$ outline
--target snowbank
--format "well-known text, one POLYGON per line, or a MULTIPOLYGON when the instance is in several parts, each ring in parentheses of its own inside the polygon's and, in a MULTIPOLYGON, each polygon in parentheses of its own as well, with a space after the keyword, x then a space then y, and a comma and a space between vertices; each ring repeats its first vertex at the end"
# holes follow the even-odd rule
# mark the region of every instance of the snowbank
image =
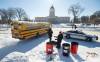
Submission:
POLYGON ((13 52, 9 54, 0 62, 29 62, 28 57, 23 53, 17 52, 13 52))
MULTIPOLYGON (((0 62, 100 62, 100 39, 98 41, 94 42, 89 42, 73 39, 63 39, 62 43, 66 43, 65 42, 70 44, 71 42, 75 41, 79 43, 78 52, 78 54, 74 56, 71 53, 69 57, 64 57, 62 54, 62 49, 56 49, 56 47, 54 47, 53 60, 49 61, 47 61, 48 59, 48 57, 45 52, 45 48, 46 42, 50 41, 49 40, 47 35, 40 36, 39 38, 35 38, 34 40, 34 38, 29 40, 21 41, 17 39, 15 39, 11 37, 11 33, 10 29, 6 31, 0 31, 0 60, 1 60, 0 62)), ((59 25, 54 25, 57 26, 52 28, 53 30, 53 36, 55 36, 57 36, 59 32, 59 31, 63 31, 64 32, 72 29, 70 28, 61 28, 63 27, 57 28, 59 25)), ((90 31, 82 29, 79 29, 86 33, 94 35, 98 35, 99 37, 100 38, 100 33, 97 31, 90 31)), ((53 37, 53 41, 54 40, 56 39, 53 37)))

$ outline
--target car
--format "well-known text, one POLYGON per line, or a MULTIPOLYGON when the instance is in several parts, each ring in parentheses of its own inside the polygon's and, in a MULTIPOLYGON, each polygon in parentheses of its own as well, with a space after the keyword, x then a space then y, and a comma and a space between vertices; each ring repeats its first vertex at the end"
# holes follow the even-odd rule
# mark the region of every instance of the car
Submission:
POLYGON ((67 39, 72 38, 84 40, 89 41, 93 41, 98 40, 98 36, 94 35, 89 35, 81 31, 75 30, 69 30, 71 31, 64 32, 64 35, 67 39))

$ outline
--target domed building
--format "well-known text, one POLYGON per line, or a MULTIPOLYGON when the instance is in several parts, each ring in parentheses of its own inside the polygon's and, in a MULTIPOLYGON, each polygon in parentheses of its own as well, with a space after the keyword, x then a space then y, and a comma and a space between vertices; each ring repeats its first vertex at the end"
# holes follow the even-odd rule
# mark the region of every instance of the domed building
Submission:
POLYGON ((35 17, 35 22, 44 22, 57 23, 69 23, 70 21, 70 17, 61 17, 55 16, 55 9, 53 5, 50 7, 49 14, 49 16, 45 17, 35 17))
POLYGON ((55 11, 54 6, 51 6, 49 13, 50 18, 51 17, 55 17, 55 11))

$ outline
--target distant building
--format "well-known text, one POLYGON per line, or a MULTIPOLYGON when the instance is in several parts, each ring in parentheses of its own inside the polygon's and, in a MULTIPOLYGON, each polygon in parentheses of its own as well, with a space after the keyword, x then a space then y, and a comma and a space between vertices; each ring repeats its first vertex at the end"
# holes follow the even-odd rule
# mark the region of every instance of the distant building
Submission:
POLYGON ((55 16, 55 9, 52 5, 49 11, 49 16, 45 17, 35 17, 35 22, 45 22, 58 23, 69 23, 70 21, 70 17, 61 17, 55 16))
POLYGON ((100 24, 100 17, 98 17, 93 20, 94 24, 100 24))

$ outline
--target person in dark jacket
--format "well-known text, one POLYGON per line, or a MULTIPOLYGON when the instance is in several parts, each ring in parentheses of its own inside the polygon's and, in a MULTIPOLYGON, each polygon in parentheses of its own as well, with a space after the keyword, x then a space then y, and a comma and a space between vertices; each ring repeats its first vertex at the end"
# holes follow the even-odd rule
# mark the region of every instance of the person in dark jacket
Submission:
POLYGON ((77 27, 75 24, 74 26, 75 30, 77 27))
POLYGON ((52 36, 53 32, 51 28, 48 29, 48 33, 49 41, 53 40, 52 39, 52 36))
POLYGON ((61 32, 59 32, 59 34, 57 38, 57 44, 56 48, 60 49, 59 48, 61 47, 61 43, 63 38, 63 33, 61 32))

